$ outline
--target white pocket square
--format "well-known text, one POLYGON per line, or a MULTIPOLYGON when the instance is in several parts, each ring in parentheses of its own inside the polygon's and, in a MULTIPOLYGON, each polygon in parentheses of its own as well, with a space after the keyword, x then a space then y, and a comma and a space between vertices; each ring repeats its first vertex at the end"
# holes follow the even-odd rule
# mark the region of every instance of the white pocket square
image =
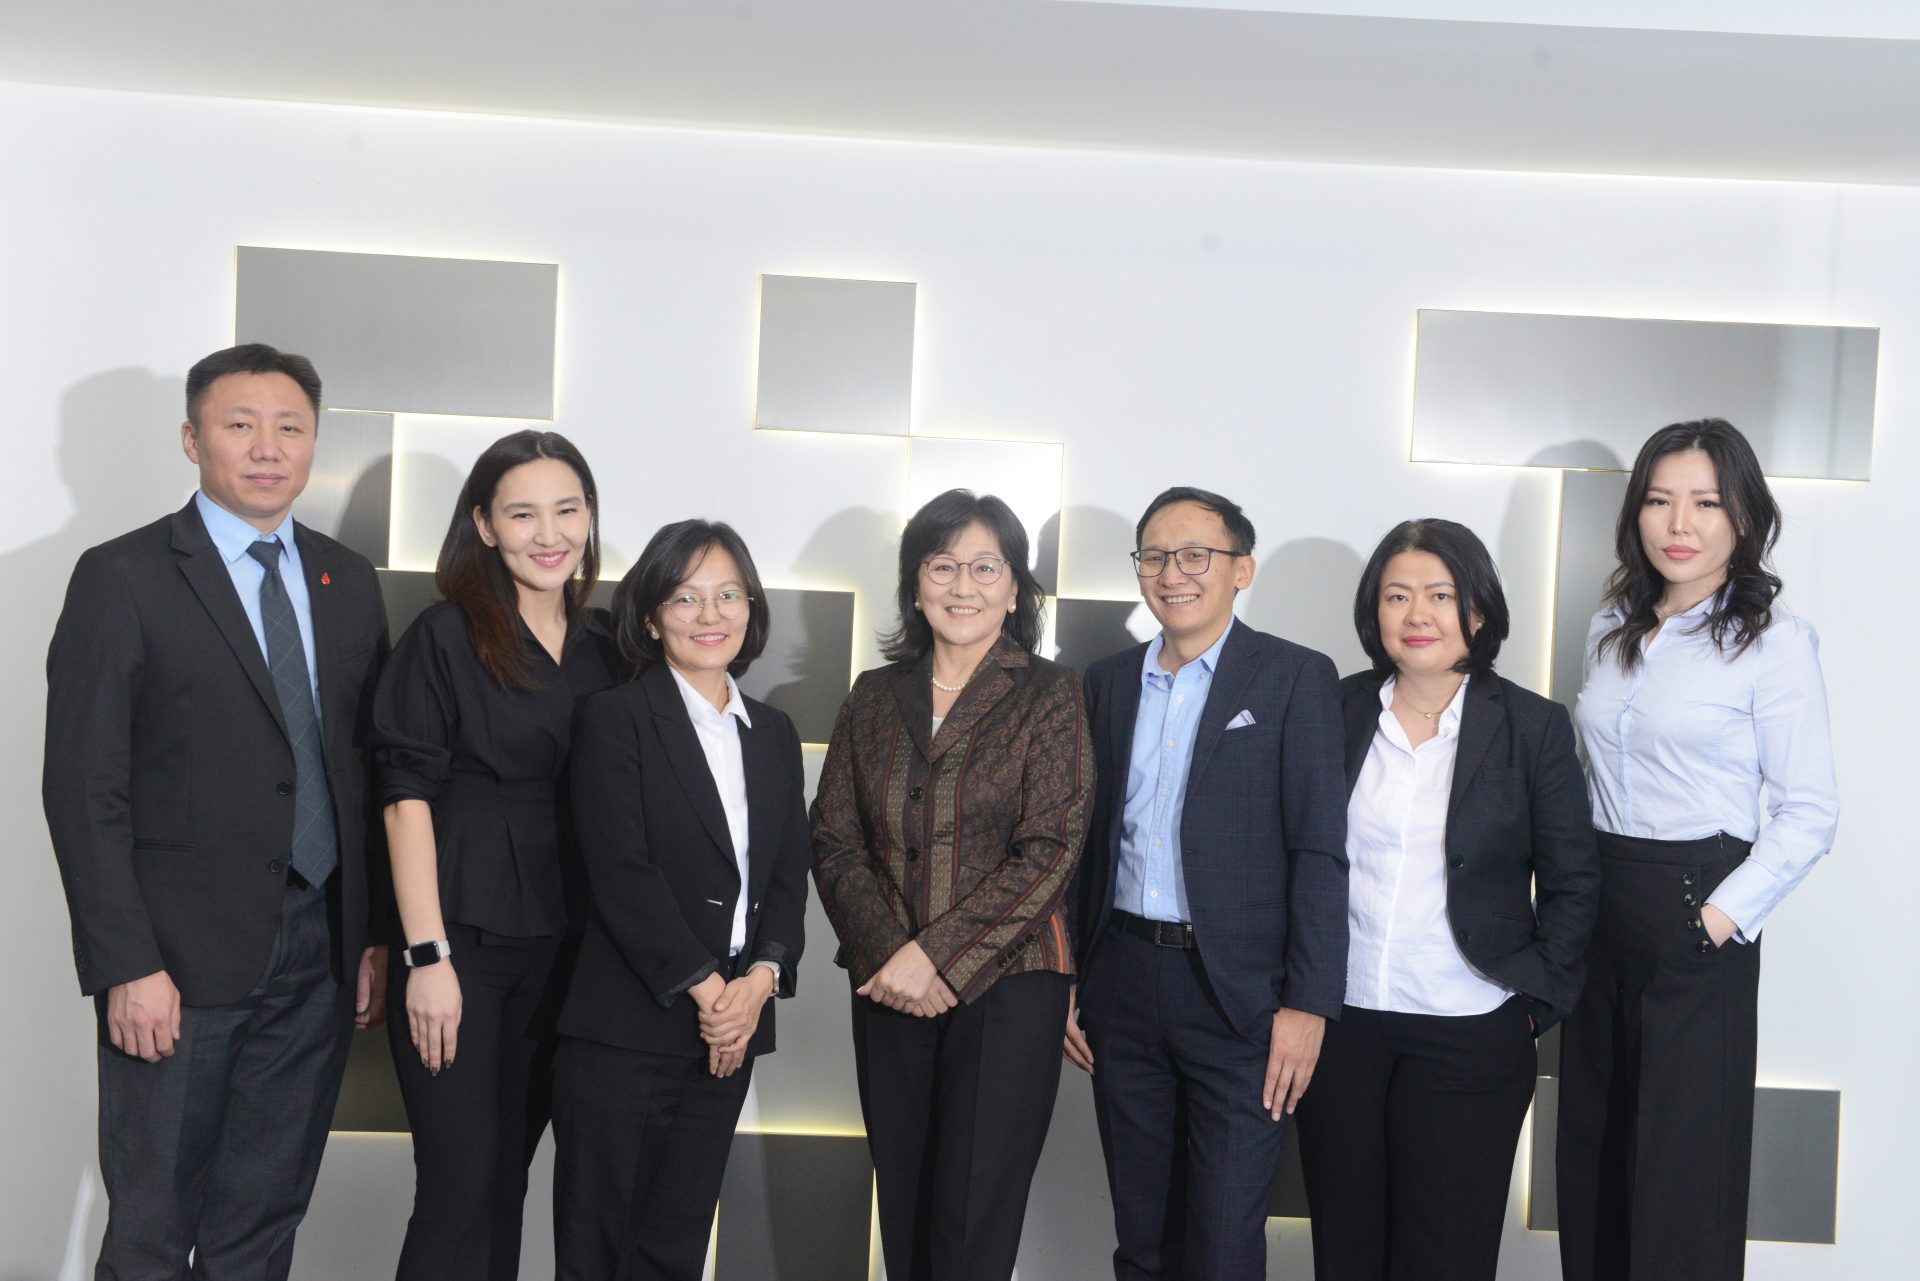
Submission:
POLYGON ((1254 718, 1249 710, 1242 710, 1227 723, 1224 729, 1230 731, 1251 726, 1255 723, 1254 718))

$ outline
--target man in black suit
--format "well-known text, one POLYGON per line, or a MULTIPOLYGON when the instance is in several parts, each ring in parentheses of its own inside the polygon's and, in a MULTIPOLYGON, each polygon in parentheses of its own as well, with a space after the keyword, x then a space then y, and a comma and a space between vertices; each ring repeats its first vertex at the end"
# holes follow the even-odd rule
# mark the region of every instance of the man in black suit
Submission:
POLYGON ((1266 1275, 1264 1226, 1287 1115, 1309 1085, 1325 1026, 1342 1008, 1348 947, 1342 726, 1335 668, 1325 656, 1233 621, 1233 601, 1254 579, 1254 529, 1239 507, 1214 493, 1182 487, 1160 493, 1137 525, 1135 561, 1143 597, 1163 629, 1156 639, 1101 660, 1085 673, 1099 779, 1086 851, 1070 900, 1080 981, 1064 1038, 1068 1058, 1091 1073, 1116 1222, 1115 1276, 1120 1281, 1262 1281, 1266 1275))
POLYGON ((345 1062, 349 1030, 382 1017, 384 960, 370 944, 370 905, 385 899, 379 859, 371 852, 363 745, 371 690, 388 645, 381 596, 369 561, 290 519, 313 462, 321 384, 307 359, 254 343, 213 353, 189 371, 182 445, 199 470, 199 492, 178 512, 85 552, 75 569, 50 648, 43 801, 69 904, 78 977, 99 1012, 99 1158, 110 1207, 96 1281, 185 1277, 224 1278, 284 1278, 315 1178, 345 1062))

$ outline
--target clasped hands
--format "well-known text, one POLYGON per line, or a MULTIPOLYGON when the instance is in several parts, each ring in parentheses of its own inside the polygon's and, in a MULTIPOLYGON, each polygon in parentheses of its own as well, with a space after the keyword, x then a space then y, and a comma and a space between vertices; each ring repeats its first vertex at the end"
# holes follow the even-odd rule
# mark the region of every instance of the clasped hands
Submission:
POLYGON ((920 1017, 935 1017, 956 1007, 960 1002, 923 949, 916 942, 908 941, 856 992, 896 1011, 920 1017))
POLYGON ((700 1035, 709 1052, 709 1072, 716 1077, 729 1077, 742 1066, 766 1000, 772 995, 776 981, 773 971, 763 965, 757 965, 729 983, 716 972, 696 984, 688 993, 697 1006, 700 1035))

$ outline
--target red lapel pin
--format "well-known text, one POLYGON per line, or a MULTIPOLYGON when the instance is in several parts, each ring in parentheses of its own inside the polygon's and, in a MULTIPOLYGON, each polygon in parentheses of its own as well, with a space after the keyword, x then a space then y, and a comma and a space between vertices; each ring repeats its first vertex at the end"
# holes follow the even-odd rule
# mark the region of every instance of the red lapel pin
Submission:
POLYGON ((320 577, 320 581, 322 585, 330 585, 330 576, 324 570, 320 577))

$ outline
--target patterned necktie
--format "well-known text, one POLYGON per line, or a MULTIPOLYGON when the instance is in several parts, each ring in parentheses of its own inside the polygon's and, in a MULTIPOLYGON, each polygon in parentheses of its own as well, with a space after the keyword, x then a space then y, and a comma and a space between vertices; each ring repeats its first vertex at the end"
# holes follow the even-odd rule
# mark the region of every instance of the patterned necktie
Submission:
POLYGON ((291 865, 310 885, 321 886, 338 864, 338 837, 323 756, 323 742, 299 626, 280 571, 281 542, 276 538, 254 542, 248 550, 265 571, 260 591, 260 606, 268 664, 295 757, 294 814, 291 865))

